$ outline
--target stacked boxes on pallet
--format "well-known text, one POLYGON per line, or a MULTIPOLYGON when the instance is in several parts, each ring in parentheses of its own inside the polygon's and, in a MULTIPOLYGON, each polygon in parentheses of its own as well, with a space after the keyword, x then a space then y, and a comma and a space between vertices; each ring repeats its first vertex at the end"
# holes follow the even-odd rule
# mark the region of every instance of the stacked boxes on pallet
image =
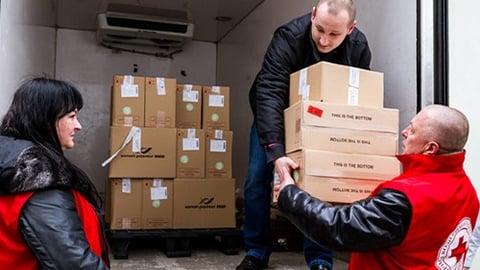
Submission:
POLYGON ((170 78, 158 78, 138 76, 128 76, 116 75, 113 79, 111 113, 110 142, 110 155, 114 158, 109 162, 107 190, 107 216, 111 229, 118 230, 126 229, 130 230, 143 229, 165 229, 172 228, 173 214, 173 180, 175 176, 176 148, 174 142, 176 138, 175 119, 175 98, 176 79, 170 78))
POLYGON ((225 160, 227 165, 231 163, 232 156, 231 147, 232 142, 231 137, 232 132, 228 130, 230 114, 229 94, 229 87, 188 85, 180 83, 177 87, 177 164, 177 177, 174 181, 174 205, 173 228, 177 229, 200 228, 232 228, 236 227, 235 216, 235 181, 232 177, 231 166, 219 166, 213 170, 219 173, 212 174, 209 166, 212 153, 218 154, 215 158, 219 163, 225 160), (210 121, 211 117, 211 113, 217 113, 217 117, 210 121), (212 132, 216 133, 216 137, 206 136, 212 132), (211 145, 217 146, 219 143, 223 146, 212 149, 211 145), (211 95, 216 95, 218 99, 212 99, 211 95))
MULTIPOLYGON (((399 110, 390 108, 383 108, 383 73, 324 62, 320 62, 291 74, 290 89, 290 106, 284 111, 286 147, 287 155, 300 165, 300 169, 292 173, 298 185, 314 196, 326 201, 337 203, 348 203, 365 198, 380 183, 398 175, 401 169, 395 156, 398 146, 399 110)), ((279 194, 274 194, 274 202, 279 194)))
POLYGON ((228 87, 204 87, 197 85, 181 85, 173 78, 115 75, 112 90, 110 141, 110 158, 104 162, 104 166, 109 165, 106 202, 106 217, 112 230, 178 229, 217 228, 235 228, 234 183, 231 171, 231 154, 232 132, 228 130, 202 129, 202 116, 204 112, 217 111, 210 107, 208 100, 204 101, 203 89, 227 89, 215 94, 224 96, 222 104, 216 104, 221 111, 214 120, 223 120, 221 126, 208 125, 214 127, 228 127, 229 111, 228 87), (211 164, 216 164, 214 169, 210 169, 211 164), (206 146, 212 145, 213 151, 206 146))

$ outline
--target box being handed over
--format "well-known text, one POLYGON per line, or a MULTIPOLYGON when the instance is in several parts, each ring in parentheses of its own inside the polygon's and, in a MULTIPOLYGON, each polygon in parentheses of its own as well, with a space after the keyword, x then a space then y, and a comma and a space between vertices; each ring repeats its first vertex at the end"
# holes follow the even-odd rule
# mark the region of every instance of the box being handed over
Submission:
POLYGON ((290 76, 290 105, 302 100, 310 100, 333 103, 379 107, 383 107, 384 89, 383 73, 354 67, 326 62, 320 62, 293 73, 290 76))

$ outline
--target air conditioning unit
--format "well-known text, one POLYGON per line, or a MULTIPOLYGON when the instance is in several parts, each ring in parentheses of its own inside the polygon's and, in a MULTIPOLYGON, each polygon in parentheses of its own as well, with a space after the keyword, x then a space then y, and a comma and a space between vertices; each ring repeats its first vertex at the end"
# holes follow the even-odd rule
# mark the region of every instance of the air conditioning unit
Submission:
POLYGON ((124 45, 147 46, 153 46, 165 48, 179 47, 183 46, 186 41, 193 38, 194 25, 190 21, 187 12, 176 10, 161 9, 119 4, 110 4, 105 12, 98 14, 97 21, 97 40, 100 44, 108 46, 124 45))

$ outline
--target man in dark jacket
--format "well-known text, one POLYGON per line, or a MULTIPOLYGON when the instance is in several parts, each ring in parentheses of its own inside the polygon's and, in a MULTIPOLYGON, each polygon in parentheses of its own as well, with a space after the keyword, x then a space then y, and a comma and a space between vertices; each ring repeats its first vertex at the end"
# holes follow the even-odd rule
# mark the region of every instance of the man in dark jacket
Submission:
MULTIPOLYGON (((250 140, 248 174, 245 184, 244 193, 245 205, 244 238, 247 254, 237 269, 259 269, 266 268, 271 254, 269 224, 273 170, 286 166, 294 166, 294 162, 286 156, 284 144, 284 120, 283 111, 288 107, 290 74, 318 62, 323 61, 369 69, 371 54, 366 37, 356 28, 355 13, 355 6, 351 0, 319 0, 310 13, 295 19, 277 29, 266 52, 262 66, 250 90, 250 104, 254 117, 250 135, 250 140)), ((306 239, 304 245, 305 259, 310 269, 332 269, 332 252, 306 239)))
POLYGON ((430 105, 421 110, 402 132, 403 140, 403 153, 397 157, 404 167, 401 175, 379 185, 368 198, 343 206, 334 206, 311 196, 297 187, 289 172, 289 168, 283 167, 280 173, 280 184, 274 188, 279 190, 278 206, 297 227, 314 241, 335 249, 353 251, 348 268, 352 270, 419 269, 462 269, 467 251, 468 242, 471 237, 479 211, 479 203, 476 191, 463 168, 465 153, 464 147, 468 137, 469 127, 467 118, 458 110, 442 105, 430 105))

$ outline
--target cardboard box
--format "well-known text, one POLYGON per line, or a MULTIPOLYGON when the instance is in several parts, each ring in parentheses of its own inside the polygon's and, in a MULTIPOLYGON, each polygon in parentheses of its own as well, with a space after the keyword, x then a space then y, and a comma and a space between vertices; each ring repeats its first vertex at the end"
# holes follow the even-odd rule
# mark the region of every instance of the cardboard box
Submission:
POLYGON ((142 194, 142 213, 141 217, 143 229, 171 229, 173 224, 173 179, 143 179, 142 194))
POLYGON ((145 127, 168 128, 174 128, 176 120, 175 116, 176 112, 176 78, 150 77, 146 77, 145 100, 145 127))
POLYGON ((308 100, 353 105, 357 105, 379 107, 383 107, 384 91, 384 78, 383 73, 337 64, 326 62, 320 62, 293 73, 290 76, 290 106, 301 100, 308 100))
POLYGON ((121 148, 124 144, 132 128, 128 127, 110 127, 110 156, 120 149, 117 156, 109 163, 109 178, 127 177, 136 178, 174 178, 176 174, 176 129, 172 128, 140 128, 142 134, 136 134, 131 141, 127 143, 123 149, 121 148))
POLYGON ((176 91, 176 128, 192 128, 201 129, 202 111, 202 86, 198 85, 184 84, 177 84, 176 91))
MULTIPOLYGON (((298 186, 309 193, 313 196, 322 200, 337 203, 349 203, 366 198, 381 183, 392 179, 400 174, 400 164, 397 159, 393 157, 371 155, 349 154, 303 149, 287 155, 300 166, 292 174, 298 186)), ((279 193, 274 191, 272 198, 273 202, 277 201, 279 193)))
POLYGON ((300 175, 309 175, 327 177, 351 178, 358 179, 379 180, 386 181, 399 175, 401 171, 400 163, 396 157, 347 153, 332 152, 307 149, 303 149, 287 155, 300 166, 300 175))
POLYGON ((399 109, 380 108, 361 106, 353 106, 340 104, 326 103, 314 101, 301 101, 284 110, 285 121, 289 128, 295 127, 294 130, 299 130, 299 126, 311 126, 337 128, 344 128, 358 130, 384 132, 399 134, 399 109))
MULTIPOLYGON (((348 178, 343 178, 325 177, 313 175, 300 175, 297 180, 297 185, 311 195, 321 200, 336 203, 352 203, 359 200, 367 198, 370 194, 378 185, 385 181, 377 180, 356 179, 348 178)), ((278 198, 278 192, 274 192, 273 197, 273 201, 276 202, 278 198)))
POLYGON ((205 178, 205 131, 201 129, 195 129, 177 129, 177 137, 176 141, 177 145, 176 177, 181 178, 205 178))
POLYGON ((145 90, 145 77, 126 75, 115 75, 113 79, 112 93, 111 102, 112 100, 111 109, 111 126, 133 126, 144 127, 145 112, 144 110, 145 90))
POLYGON ((235 211, 235 179, 210 179, 176 178, 174 181, 174 200, 173 229, 180 229, 209 228, 236 228, 235 211))
POLYGON ((121 179, 110 179, 111 197, 111 209, 110 228, 114 230, 125 230, 140 229, 142 228, 141 219, 142 195, 143 180, 139 179, 123 178, 121 179))
POLYGON ((287 153, 296 151, 302 148, 306 148, 314 150, 334 151, 336 152, 381 155, 390 156, 397 154, 398 144, 398 135, 394 133, 356 130, 352 129, 347 129, 309 126, 303 125, 296 125, 291 119, 286 119, 285 124, 285 145, 287 153))
POLYGON ((205 136, 206 140, 206 151, 205 162, 206 178, 232 178, 232 154, 233 132, 224 130, 206 130, 205 136))
POLYGON ((208 130, 230 130, 230 88, 225 86, 203 86, 203 99, 202 122, 202 128, 208 130))

